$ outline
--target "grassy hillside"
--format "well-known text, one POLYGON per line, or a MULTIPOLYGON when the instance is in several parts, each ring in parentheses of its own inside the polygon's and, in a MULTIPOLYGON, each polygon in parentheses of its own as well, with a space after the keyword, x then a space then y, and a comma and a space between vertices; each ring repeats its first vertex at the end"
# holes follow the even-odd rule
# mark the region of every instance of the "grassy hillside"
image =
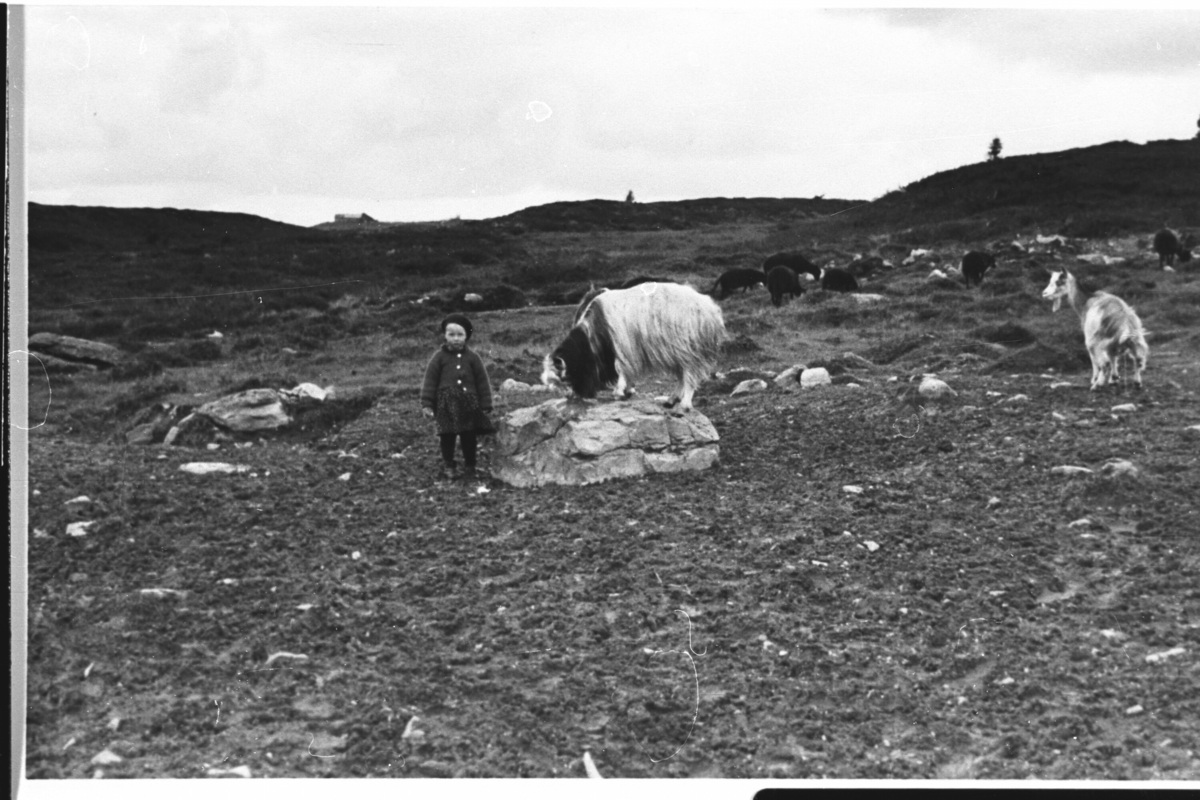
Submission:
POLYGON ((1164 222, 1186 230, 1200 222, 1200 142, 1166 141, 1140 146, 1122 142, 1056 153, 1006 158, 935 174, 871 203, 827 199, 711 198, 677 202, 631 203, 599 200, 545 204, 491 220, 377 225, 341 230, 296 227, 250 215, 168 209, 113 209, 30 204, 30 328, 112 340, 132 349, 154 338, 203 335, 215 328, 278 334, 294 325, 297 336, 314 345, 331 337, 424 325, 469 292, 484 294, 492 308, 571 303, 592 283, 612 285, 639 273, 684 280, 706 288, 726 268, 759 266, 767 255, 785 249, 800 249, 818 263, 844 265, 859 255, 878 254, 898 264, 912 247, 938 247, 952 260, 968 248, 1001 247, 1017 234, 1052 233, 1095 239, 1134 235, 1146 238, 1164 222), (337 304, 380 310, 347 323, 345 314, 329 313, 337 304))
POLYGON ((1150 142, 1144 145, 1118 142, 1060 152, 1011 157, 970 165, 929 176, 849 214, 859 228, 900 228, 911 238, 962 238, 985 231, 993 235, 1037 228, 1043 233, 1098 239, 1157 227, 1165 223, 1176 227, 1200 225, 1200 140, 1150 142))

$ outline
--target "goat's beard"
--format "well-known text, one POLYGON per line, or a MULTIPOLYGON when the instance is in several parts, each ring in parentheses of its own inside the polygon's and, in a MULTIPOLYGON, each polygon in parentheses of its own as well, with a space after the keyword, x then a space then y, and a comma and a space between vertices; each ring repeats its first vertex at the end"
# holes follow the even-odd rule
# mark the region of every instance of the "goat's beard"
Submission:
POLYGON ((1052 308, 1052 312, 1056 312, 1060 310, 1062 303, 1062 297, 1056 297, 1053 301, 1052 308))

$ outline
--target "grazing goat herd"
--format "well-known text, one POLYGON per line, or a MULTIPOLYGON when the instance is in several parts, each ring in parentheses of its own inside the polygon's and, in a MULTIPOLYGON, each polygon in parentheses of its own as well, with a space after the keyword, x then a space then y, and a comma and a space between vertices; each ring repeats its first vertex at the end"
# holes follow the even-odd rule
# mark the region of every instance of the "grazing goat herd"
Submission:
MULTIPOLYGON (((677 383, 665 406, 690 411, 695 390, 714 368, 726 333, 721 308, 709 294, 721 299, 740 289, 743 293, 760 284, 766 285, 775 306, 805 293, 799 276, 806 273, 826 291, 851 292, 859 290, 859 282, 851 270, 817 266, 800 253, 778 253, 766 259, 761 270, 745 268, 729 270, 719 276, 706 294, 668 279, 642 276, 628 280, 619 289, 591 289, 578 305, 571 330, 564 341, 543 360, 542 383, 567 386, 580 398, 594 398, 601 389, 612 386, 617 400, 631 397, 635 380, 654 374, 672 376, 677 383)), ((1052 311, 1058 311, 1064 298, 1080 317, 1092 369, 1091 390, 1119 381, 1119 363, 1123 357, 1131 358, 1133 384, 1140 390, 1148 353, 1143 326, 1135 311, 1119 297, 1102 291, 1086 292, 1065 268, 1052 272, 1042 297, 1053 302, 1052 311)), ((1185 263, 1192 257, 1175 232, 1165 228, 1154 236, 1153 246, 1162 269, 1171 270, 1176 258, 1185 263)), ((997 264, 994 255, 974 250, 964 255, 960 267, 965 284, 981 285, 984 275, 997 264)), ((884 263, 879 258, 858 259, 850 266, 864 276, 884 263)))

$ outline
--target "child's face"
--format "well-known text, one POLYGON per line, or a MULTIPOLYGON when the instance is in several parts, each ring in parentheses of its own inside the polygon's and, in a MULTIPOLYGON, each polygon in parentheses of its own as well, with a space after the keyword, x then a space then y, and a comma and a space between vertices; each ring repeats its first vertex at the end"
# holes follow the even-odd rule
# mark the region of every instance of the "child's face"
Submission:
POLYGON ((455 350, 463 348, 467 339, 467 335, 463 327, 454 323, 447 325, 444 331, 445 341, 450 348, 455 350))

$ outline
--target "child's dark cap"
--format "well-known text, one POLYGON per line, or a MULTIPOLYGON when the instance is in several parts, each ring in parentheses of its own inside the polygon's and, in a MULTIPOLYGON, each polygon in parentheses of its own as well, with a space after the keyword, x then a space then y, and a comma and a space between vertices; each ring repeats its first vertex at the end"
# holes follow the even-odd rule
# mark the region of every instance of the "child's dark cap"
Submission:
POLYGON ((466 316, 461 314, 450 314, 441 321, 440 330, 444 333, 448 325, 452 324, 456 324, 463 328, 469 340, 473 330, 473 326, 466 316))

